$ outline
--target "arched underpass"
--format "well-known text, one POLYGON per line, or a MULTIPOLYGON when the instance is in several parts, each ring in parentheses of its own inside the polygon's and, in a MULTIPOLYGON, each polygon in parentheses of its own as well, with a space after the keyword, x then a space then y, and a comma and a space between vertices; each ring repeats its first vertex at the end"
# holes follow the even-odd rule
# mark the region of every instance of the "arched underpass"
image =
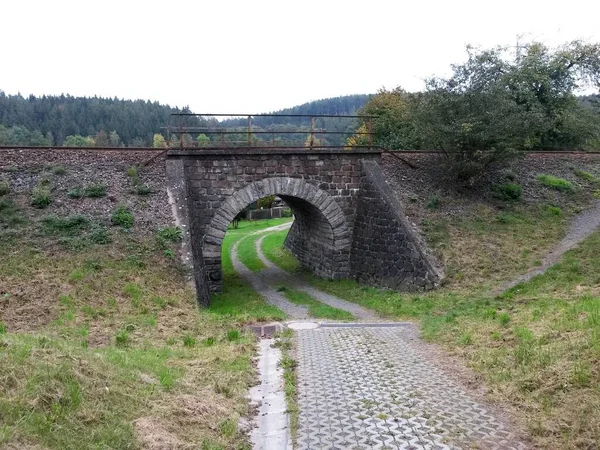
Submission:
POLYGON ((405 290, 429 289, 438 281, 439 275, 422 250, 405 216, 401 205, 388 185, 379 166, 381 149, 366 149, 252 148, 235 149, 169 150, 167 160, 167 173, 170 195, 180 222, 186 231, 185 238, 190 247, 199 304, 207 305, 212 293, 220 291, 222 286, 221 247, 228 225, 238 213, 250 204, 268 195, 279 195, 292 209, 296 218, 285 244, 302 265, 316 274, 328 278, 354 278, 364 283, 405 290))
MULTIPOLYGON (((351 249, 350 233, 343 211, 328 193, 300 179, 294 178, 276 177, 255 182, 234 193, 217 209, 204 237, 202 247, 205 266, 208 270, 209 281, 221 282, 221 247, 228 225, 238 213, 251 204, 266 196, 277 195, 288 204, 294 213, 295 219, 285 245, 296 257, 301 265, 320 276, 333 279, 348 277, 348 272, 351 249)), ((220 283, 213 283, 212 290, 220 290, 220 283)))

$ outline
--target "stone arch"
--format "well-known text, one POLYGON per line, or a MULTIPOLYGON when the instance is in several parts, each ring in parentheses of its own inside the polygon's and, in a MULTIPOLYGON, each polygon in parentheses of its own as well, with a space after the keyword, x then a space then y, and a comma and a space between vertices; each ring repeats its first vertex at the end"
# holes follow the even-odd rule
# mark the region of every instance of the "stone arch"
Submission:
POLYGON ((271 177, 252 183, 233 193, 218 207, 211 220, 202 239, 202 256, 210 290, 219 291, 221 287, 221 252, 223 240, 229 224, 237 214, 250 204, 266 196, 278 194, 294 211, 296 218, 285 245, 298 257, 301 264, 318 275, 331 279, 348 277, 349 271, 349 263, 351 247, 351 234, 344 212, 333 197, 325 191, 299 178, 271 177))

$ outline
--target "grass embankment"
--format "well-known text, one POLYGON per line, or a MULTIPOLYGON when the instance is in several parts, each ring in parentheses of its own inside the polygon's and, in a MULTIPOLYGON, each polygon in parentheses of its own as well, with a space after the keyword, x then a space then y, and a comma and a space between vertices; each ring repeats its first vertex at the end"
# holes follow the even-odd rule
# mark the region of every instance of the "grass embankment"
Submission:
MULTIPOLYGON (((184 272, 173 257, 178 233, 174 230, 147 237, 136 236, 136 231, 107 226, 81 217, 53 218, 27 223, 18 207, 4 196, 0 217, 0 448, 88 449, 108 448, 131 449, 156 445, 173 448, 188 445, 205 449, 249 448, 246 436, 238 428, 238 419, 250 413, 245 393, 255 378, 251 360, 255 350, 254 337, 244 334, 243 325, 249 321, 280 319, 284 313, 266 304, 236 277, 225 260, 225 291, 216 298, 209 309, 198 309, 184 272)), ((226 247, 236 238, 226 238, 226 247)))
POLYGON ((284 270, 291 273, 296 272, 300 269, 297 261, 292 254, 283 247, 284 242, 289 230, 282 230, 282 231, 271 233, 264 238, 261 248, 266 258, 284 270))
MULTIPOLYGON (((362 286, 351 280, 329 281, 307 276, 313 285, 329 293, 373 309, 390 318, 420 321, 423 338, 442 345, 453 353, 461 355, 489 386, 491 397, 503 403, 510 403, 533 436, 535 442, 543 448, 594 448, 600 440, 600 260, 600 232, 595 233, 545 274, 515 287, 500 297, 491 296, 488 289, 496 282, 508 279, 536 266, 546 250, 559 240, 566 227, 564 216, 546 206, 527 210, 517 208, 495 215, 486 213, 475 219, 464 219, 429 229, 430 237, 454 268, 450 282, 439 290, 420 294, 405 294, 362 286)), ((281 247, 285 236, 271 235, 271 245, 281 247)))

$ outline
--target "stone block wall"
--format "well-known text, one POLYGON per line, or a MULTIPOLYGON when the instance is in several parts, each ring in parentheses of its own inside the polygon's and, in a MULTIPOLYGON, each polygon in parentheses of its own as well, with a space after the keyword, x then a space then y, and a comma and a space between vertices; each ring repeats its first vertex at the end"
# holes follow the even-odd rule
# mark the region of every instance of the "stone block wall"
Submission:
POLYGON ((362 161, 361 192, 358 205, 358 210, 354 226, 351 256, 351 275, 361 282, 405 291, 426 289, 431 288, 439 281, 440 275, 420 247, 417 239, 405 215, 401 204, 386 181, 379 165, 371 161, 362 161))

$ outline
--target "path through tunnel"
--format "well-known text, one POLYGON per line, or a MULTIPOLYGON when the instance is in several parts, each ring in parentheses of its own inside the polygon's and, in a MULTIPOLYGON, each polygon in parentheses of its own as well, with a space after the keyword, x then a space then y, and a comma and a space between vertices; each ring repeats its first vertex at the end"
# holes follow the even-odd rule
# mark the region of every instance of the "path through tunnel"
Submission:
POLYGON ((233 193, 216 211, 205 234, 202 244, 202 255, 205 273, 204 280, 208 285, 210 292, 220 292, 222 285, 221 247, 228 225, 244 208, 264 197, 271 195, 279 196, 291 209, 295 218, 285 243, 286 248, 295 256, 301 266, 319 276, 330 279, 346 278, 349 272, 351 237, 344 213, 338 204, 328 193, 309 183, 300 179, 283 177, 267 179, 253 183, 242 189, 233 193))

